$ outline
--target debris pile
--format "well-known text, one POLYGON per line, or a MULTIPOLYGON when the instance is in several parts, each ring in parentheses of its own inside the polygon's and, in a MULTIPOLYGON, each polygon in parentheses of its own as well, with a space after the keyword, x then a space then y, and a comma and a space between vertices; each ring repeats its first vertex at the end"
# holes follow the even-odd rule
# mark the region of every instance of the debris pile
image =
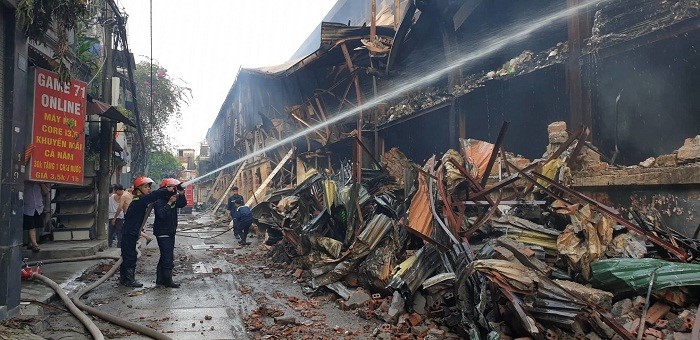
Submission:
POLYGON ((456 97, 464 95, 484 86, 486 82, 493 80, 506 79, 538 70, 556 64, 564 63, 568 59, 569 51, 568 42, 561 42, 552 48, 536 53, 527 50, 502 65, 499 69, 467 76, 462 83, 449 88, 430 88, 409 95, 404 99, 389 108, 386 114, 379 119, 379 124, 387 123, 401 117, 432 108, 449 101, 456 97))
POLYGON ((694 0, 654 0, 641 2, 634 0, 618 0, 598 4, 594 16, 594 20, 588 45, 589 51, 594 53, 601 49, 624 41, 628 41, 648 33, 664 29, 696 17, 700 14, 700 1, 694 0), (620 9, 628 9, 634 7, 635 11, 626 11, 620 9))
MULTIPOLYGON (((650 157, 636 165, 622 167, 618 166, 617 168, 631 169, 664 168, 683 166, 695 166, 700 164, 700 135, 690 138, 686 138, 683 145, 672 153, 668 154, 660 155, 656 157, 650 157)), ((606 162, 601 162, 598 155, 597 160, 590 158, 586 158, 586 164, 581 169, 590 172, 598 172, 610 169, 611 165, 606 162)))
POLYGON ((420 167, 396 149, 391 149, 373 169, 362 169, 361 181, 312 171, 288 196, 276 195, 252 209, 260 228, 267 230, 271 258, 294 264, 296 280, 311 294, 329 290, 338 295, 338 306, 383 323, 373 333, 378 338, 399 339, 438 338, 507 339, 524 337, 555 339, 633 339, 640 332, 648 339, 688 339, 693 328, 700 331, 700 322, 696 321, 700 281, 700 264, 688 263, 699 255, 693 240, 679 238, 667 229, 628 221, 615 210, 566 186, 571 169, 581 169, 601 163, 600 157, 586 141, 589 129, 583 128, 570 134, 562 121, 549 125, 549 144, 542 159, 531 161, 506 152, 500 145, 463 139, 461 151, 449 150, 440 158, 434 156, 420 167))

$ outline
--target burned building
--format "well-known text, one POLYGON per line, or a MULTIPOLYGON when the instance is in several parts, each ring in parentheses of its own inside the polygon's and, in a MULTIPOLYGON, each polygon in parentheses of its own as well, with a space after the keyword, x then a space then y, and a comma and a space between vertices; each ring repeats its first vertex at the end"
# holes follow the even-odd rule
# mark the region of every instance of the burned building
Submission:
POLYGON ((287 64, 240 71, 208 137, 213 165, 223 166, 242 157, 246 162, 213 180, 212 202, 234 184, 245 187, 259 227, 266 230, 271 259, 290 262, 304 269, 309 291, 328 288, 341 296, 340 306, 355 309, 360 316, 386 321, 376 333, 426 335, 416 328, 431 319, 464 337, 603 338, 632 338, 638 332, 659 338, 674 332, 689 335, 697 302, 697 262, 698 249, 700 164, 697 51, 700 5, 697 1, 516 1, 339 1, 320 26, 287 64), (355 286, 376 294, 369 301, 354 302, 355 286), (651 320, 640 312, 649 308, 657 314, 651 320))
MULTIPOLYGON (((589 141, 617 164, 634 165, 648 158, 672 153, 699 132, 700 118, 696 93, 698 55, 695 45, 698 38, 698 3, 691 1, 577 1, 566 4, 545 0, 524 4, 508 2, 394 1, 361 2, 339 1, 287 64, 240 71, 208 135, 212 167, 223 165, 340 114, 351 114, 337 123, 329 124, 264 155, 277 162, 294 146, 297 157, 338 169, 343 162, 358 159, 366 167, 372 162, 352 147, 351 136, 360 135, 363 143, 379 158, 390 147, 399 147, 411 160, 420 161, 458 145, 460 137, 494 141, 504 120, 511 122, 505 149, 529 159, 541 158, 549 137, 544 127, 555 121, 566 121, 573 132, 582 124, 590 128, 589 141)), ((255 182, 246 191, 250 196, 275 165, 246 175, 255 182)), ((290 161, 285 168, 289 177, 278 184, 292 184, 299 164, 290 161)), ((595 190, 599 184, 580 181, 576 184, 595 190)), ((646 181, 643 183, 665 185, 674 183, 646 181)), ((697 179, 677 184, 693 186, 697 179)))

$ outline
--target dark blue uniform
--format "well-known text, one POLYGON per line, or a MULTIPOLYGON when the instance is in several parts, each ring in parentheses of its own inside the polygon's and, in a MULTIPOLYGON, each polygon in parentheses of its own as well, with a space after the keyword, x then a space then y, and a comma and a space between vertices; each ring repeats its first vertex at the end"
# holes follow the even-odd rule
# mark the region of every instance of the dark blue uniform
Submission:
POLYGON ((234 217, 234 215, 236 208, 236 202, 240 202, 241 205, 244 202, 244 198, 239 194, 234 194, 228 198, 227 207, 231 215, 232 221, 232 225, 234 233, 235 236, 240 238, 240 227, 234 217))
POLYGON ((232 212, 232 216, 234 225, 238 225, 239 233, 241 240, 238 242, 245 245, 247 236, 254 219, 252 214, 250 208, 245 205, 242 205, 237 207, 235 211, 232 212))
POLYGON ((178 221, 178 209, 187 206, 187 201, 184 194, 180 194, 175 202, 171 204, 168 203, 170 196, 163 198, 157 200, 154 204, 155 221, 153 227, 153 233, 157 239, 160 251, 160 258, 158 264, 158 268, 168 270, 174 269, 174 255, 175 237, 178 221))
POLYGON ((136 246, 149 204, 150 204, 161 198, 167 197, 169 193, 166 189, 161 189, 153 191, 149 194, 140 196, 135 196, 129 206, 126 212, 122 229, 121 254, 123 261, 121 267, 121 271, 123 275, 129 269, 135 269, 137 260, 136 246))

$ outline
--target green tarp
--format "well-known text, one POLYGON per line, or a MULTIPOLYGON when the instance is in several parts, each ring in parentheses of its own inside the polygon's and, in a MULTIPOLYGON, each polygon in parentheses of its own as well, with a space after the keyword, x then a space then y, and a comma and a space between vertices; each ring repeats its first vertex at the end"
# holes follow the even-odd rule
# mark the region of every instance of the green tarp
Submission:
POLYGON ((592 282, 595 287, 618 294, 644 294, 647 290, 653 272, 656 272, 653 290, 657 290, 674 287, 693 286, 700 286, 700 264, 693 264, 673 262, 649 258, 638 259, 626 258, 606 259, 598 261, 592 263, 592 282))

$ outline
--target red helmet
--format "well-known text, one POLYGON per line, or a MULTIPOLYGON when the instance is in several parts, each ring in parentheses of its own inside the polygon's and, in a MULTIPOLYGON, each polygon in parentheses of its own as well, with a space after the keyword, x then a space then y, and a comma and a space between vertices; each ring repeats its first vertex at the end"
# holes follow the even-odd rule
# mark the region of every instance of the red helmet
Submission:
POLYGON ((166 178, 164 179, 163 179, 160 185, 161 188, 171 186, 176 186, 182 183, 178 180, 173 178, 166 178))
POLYGON ((140 186, 146 184, 150 184, 155 182, 151 179, 151 178, 143 176, 136 178, 133 183, 134 188, 138 188, 140 186))

